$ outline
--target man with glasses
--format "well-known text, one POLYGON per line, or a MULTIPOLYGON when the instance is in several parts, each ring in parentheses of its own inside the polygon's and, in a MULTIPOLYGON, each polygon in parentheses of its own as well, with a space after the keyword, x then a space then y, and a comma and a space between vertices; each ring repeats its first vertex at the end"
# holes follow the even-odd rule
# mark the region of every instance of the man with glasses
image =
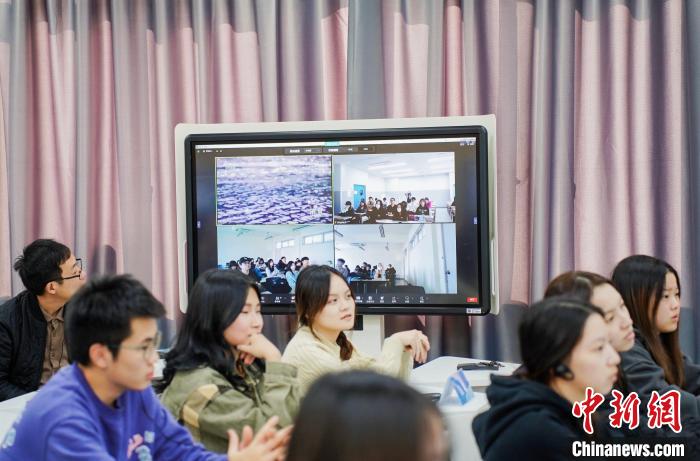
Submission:
POLYGON ((85 282, 82 261, 74 256, 68 247, 53 240, 39 239, 26 246, 14 265, 26 289, 0 307, 0 401, 34 391, 44 384, 62 367, 67 366, 68 358, 64 335, 64 316, 66 303, 85 282))
POLYGON ((249 427, 243 430, 240 445, 234 431, 229 431, 230 440, 227 454, 213 454, 194 442, 186 428, 178 424, 157 398, 151 386, 160 338, 156 321, 165 314, 164 306, 139 282, 129 276, 122 275, 98 278, 89 282, 72 299, 66 318, 66 335, 72 364, 61 370, 28 404, 0 444, 0 461, 73 461, 77 460, 168 461, 255 461, 283 459, 290 429, 275 430, 276 417, 271 418, 254 437, 249 427))

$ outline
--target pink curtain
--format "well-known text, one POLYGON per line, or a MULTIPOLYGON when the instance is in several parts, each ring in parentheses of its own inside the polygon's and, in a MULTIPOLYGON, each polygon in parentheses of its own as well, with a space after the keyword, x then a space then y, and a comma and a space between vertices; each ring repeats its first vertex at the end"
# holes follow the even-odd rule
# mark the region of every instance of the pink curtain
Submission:
MULTIPOLYGON (((700 36, 700 15, 692 3, 679 0, 646 1, 458 0, 427 2, 420 0, 204 1, 0 0, 0 268, 0 296, 18 292, 22 286, 8 268, 26 243, 38 237, 54 237, 70 245, 90 262, 90 272, 129 272, 146 282, 174 314, 176 310, 176 270, 173 127, 180 122, 225 122, 497 114, 497 135, 500 293, 505 313, 497 318, 397 318, 395 327, 425 322, 439 352, 514 358, 513 328, 520 306, 540 297, 549 278, 574 267, 608 274, 617 260, 631 253, 650 253, 666 259, 680 269, 685 287, 696 278, 697 238, 695 137, 700 128, 688 114, 698 113, 697 41, 700 36)), ((685 290, 684 305, 693 305, 696 294, 685 290)))

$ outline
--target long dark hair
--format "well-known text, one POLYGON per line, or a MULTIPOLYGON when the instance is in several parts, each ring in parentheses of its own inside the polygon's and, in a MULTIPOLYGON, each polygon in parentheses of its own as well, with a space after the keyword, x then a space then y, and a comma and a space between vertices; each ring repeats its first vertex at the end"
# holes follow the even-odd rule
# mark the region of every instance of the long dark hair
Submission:
MULTIPOLYGON (((312 325, 315 317, 327 305, 330 287, 331 276, 336 275, 346 284, 352 293, 352 290, 343 276, 337 269, 324 265, 311 265, 300 272, 297 278, 295 290, 295 301, 298 323, 302 326, 308 326, 314 334, 312 325)), ((352 356, 353 350, 353 345, 347 338, 344 332, 342 331, 335 342, 341 347, 340 356, 341 360, 348 360, 352 356)))
POLYGON ((552 296, 532 305, 525 313, 520 323, 519 330, 520 349, 526 377, 535 381, 548 385, 557 372, 557 368, 568 360, 573 349, 580 340, 586 321, 592 315, 598 314, 604 317, 602 310, 577 297, 565 296, 552 296))
POLYGON ((290 441, 287 461, 383 461, 394 459, 405 461, 424 461, 431 432, 431 420, 440 421, 439 411, 427 398, 398 379, 367 371, 350 371, 322 376, 312 385, 301 405, 290 441))
POLYGON ((680 294, 680 280, 676 271, 671 265, 664 261, 654 257, 645 255, 634 255, 621 260, 613 271, 612 280, 622 297, 629 310, 633 322, 646 342, 647 347, 655 361, 664 370, 665 378, 669 383, 683 387, 685 383, 683 361, 679 343, 679 329, 669 333, 662 333, 658 330, 655 320, 659 304, 662 298, 666 275, 669 271, 675 276, 680 294))
MULTIPOLYGON (((210 269, 201 274, 197 279, 190 294, 187 312, 175 344, 166 357, 166 366, 163 372, 162 390, 169 385, 177 371, 205 367, 211 367, 224 376, 237 388, 247 388, 243 379, 236 374, 235 360, 231 347, 224 338, 224 331, 237 317, 245 304, 249 289, 253 289, 259 297, 259 289, 253 280, 242 272, 214 269, 210 269)), ((262 362, 258 361, 258 365, 262 367, 262 362)))

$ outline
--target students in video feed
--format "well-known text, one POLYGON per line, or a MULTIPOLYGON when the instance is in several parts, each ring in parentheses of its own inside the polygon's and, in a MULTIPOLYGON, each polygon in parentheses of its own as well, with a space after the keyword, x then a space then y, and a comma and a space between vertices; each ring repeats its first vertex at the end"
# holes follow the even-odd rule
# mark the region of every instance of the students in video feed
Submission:
POLYGON ((510 376, 491 375, 492 381, 486 392, 491 408, 475 418, 472 426, 483 460, 562 460, 571 458, 573 440, 593 440, 607 437, 608 421, 595 421, 593 436, 589 436, 582 428, 582 421, 572 415, 572 404, 585 399, 587 386, 596 392, 606 394, 611 391, 618 374, 619 356, 608 340, 608 331, 602 311, 597 307, 576 298, 552 297, 539 302, 527 309, 519 326, 519 339, 523 366, 520 373, 510 376))
POLYGON ((397 204, 394 218, 392 219, 399 221, 406 221, 407 219, 407 214, 403 204, 406 202, 402 202, 401 204, 397 204))
POLYGON ((400 380, 368 371, 355 371, 325 375, 313 384, 301 406, 290 442, 287 461, 387 461, 391 460, 412 461, 447 461, 449 452, 445 429, 439 410, 425 397, 400 380))
POLYGON ((338 258, 336 262, 336 270, 338 270, 342 275, 345 280, 349 277, 350 272, 347 265, 345 263, 347 262, 342 258, 338 258))
POLYGON ((420 363, 425 363, 430 346, 427 336, 416 330, 404 331, 396 333, 385 340, 380 358, 372 358, 362 355, 347 338, 344 332, 353 328, 355 320, 355 303, 353 294, 346 280, 340 272, 328 266, 316 266, 312 265, 300 273, 297 279, 295 298, 297 317, 300 327, 284 351, 283 361, 295 365, 298 369, 300 382, 303 390, 307 390, 311 383, 326 373, 352 368, 370 368, 394 376, 405 378, 409 376, 414 360, 420 363))
POLYGON ((429 212, 429 208, 427 207, 425 199, 420 199, 418 206, 416 209, 415 214, 418 215, 424 215, 426 216, 430 214, 429 212))
POLYGON ((408 212, 413 213, 415 214, 418 206, 416 197, 411 197, 407 205, 407 208, 408 212))
POLYGON ((65 461, 84 460, 163 461, 180 460, 203 461, 231 461, 279 459, 284 455, 288 431, 274 429, 276 418, 267 423, 253 439, 250 429, 245 430, 240 445, 232 430, 227 455, 213 454, 194 442, 187 430, 177 423, 162 405, 150 387, 158 355, 159 336, 157 320, 166 314, 163 307, 141 283, 128 276, 110 276, 91 280, 72 298, 66 318, 66 339, 72 364, 60 371, 29 401, 0 446, 0 461, 65 461))
POLYGON ((385 274, 386 280, 392 285, 395 283, 396 279, 396 269, 390 264, 388 264, 385 274))
POLYGON ((246 425, 258 431, 272 416, 278 417, 280 426, 290 426, 297 411, 300 394, 296 368, 290 364, 282 363, 280 351, 261 333, 263 324, 258 288, 253 281, 242 273, 212 269, 201 274, 195 283, 190 296, 186 315, 174 347, 167 353, 161 402, 190 432, 193 437, 212 451, 223 452, 227 449, 227 429, 233 429, 240 433, 246 425))
POLYGON ((285 271, 285 277, 290 287, 291 291, 295 290, 297 275, 301 267, 301 263, 299 263, 298 268, 296 262, 290 261, 287 265, 285 271))
POLYGON ((377 219, 381 219, 381 215, 379 210, 378 209, 374 207, 374 202, 370 201, 367 206, 367 209, 366 214, 367 220, 363 222, 370 224, 375 224, 377 219))
POLYGON ((266 277, 275 277, 280 276, 280 274, 275 265, 274 260, 271 258, 267 260, 266 265, 265 271, 266 273, 266 277))
POLYGON ((352 217, 355 213, 351 202, 346 200, 345 205, 345 209, 340 214, 340 216, 348 217, 352 217))
POLYGON ((665 261, 647 255, 634 255, 622 260, 614 269, 612 279, 629 309, 636 332, 634 347, 622 354, 622 367, 631 390, 638 392, 640 396, 648 398, 652 391, 657 391, 662 394, 671 389, 681 390, 681 416, 699 418, 700 414, 700 367, 682 353, 679 342, 680 300, 680 281, 676 270, 665 261))

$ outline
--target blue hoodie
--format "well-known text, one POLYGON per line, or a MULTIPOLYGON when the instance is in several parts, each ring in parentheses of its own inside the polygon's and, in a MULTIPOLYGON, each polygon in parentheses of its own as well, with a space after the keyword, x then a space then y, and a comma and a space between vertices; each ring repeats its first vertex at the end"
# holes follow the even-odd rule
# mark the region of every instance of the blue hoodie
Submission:
POLYGON ((80 368, 74 364, 63 369, 50 380, 28 404, 6 435, 0 447, 0 461, 42 461, 55 460, 88 461, 227 461, 227 456, 209 453, 200 444, 194 444, 187 430, 178 424, 160 403, 150 387, 142 391, 127 391, 118 398, 114 408, 106 405, 99 400, 87 382, 80 368))

